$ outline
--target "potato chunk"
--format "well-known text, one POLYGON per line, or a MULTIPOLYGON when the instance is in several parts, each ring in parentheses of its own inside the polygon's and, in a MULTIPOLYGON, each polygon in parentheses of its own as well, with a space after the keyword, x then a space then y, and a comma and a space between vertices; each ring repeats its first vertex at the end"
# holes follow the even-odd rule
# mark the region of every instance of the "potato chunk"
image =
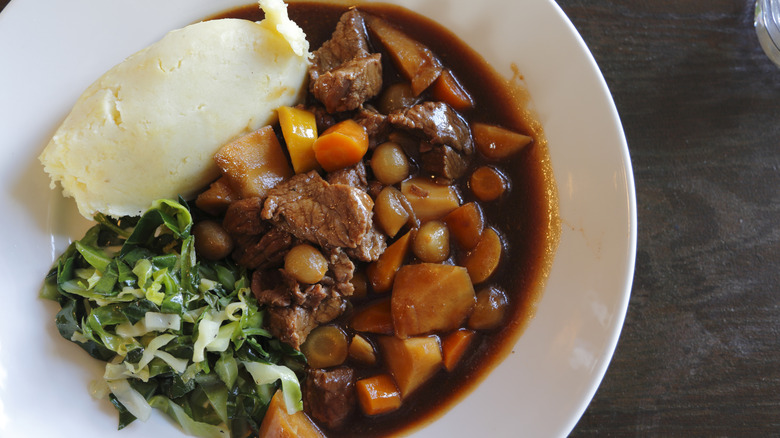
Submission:
POLYGON ((394 237, 401 229, 405 225, 411 220, 411 207, 402 193, 392 186, 386 186, 381 191, 375 200, 374 209, 375 220, 386 234, 390 237, 394 237))
POLYGON ((215 154, 214 159, 218 166, 241 198, 258 197, 265 197, 268 190, 274 187, 280 182, 293 176, 293 172, 289 164, 281 146, 271 126, 267 126, 249 134, 243 136, 225 145, 215 154))
POLYGON ((348 352, 351 359, 366 365, 374 365, 377 361, 376 353, 373 346, 367 338, 359 334, 355 334, 352 339, 349 345, 348 352))
POLYGON ((391 309, 396 336, 401 339, 413 336, 441 331, 447 331, 457 329, 469 315, 475 303, 475 293, 467 270, 462 267, 440 264, 423 263, 403 266, 396 275, 391 298, 391 309))
POLYGON ((437 184, 423 177, 415 177, 401 182, 401 191, 409 201, 415 214, 420 221, 425 222, 429 220, 433 220, 440 219, 457 208, 460 204, 459 196, 453 186, 437 184))
POLYGON ((230 204, 238 199, 238 195, 232 188, 227 180, 224 176, 213 182, 207 190, 198 195, 195 202, 196 206, 202 210, 212 215, 217 216, 224 214, 230 204))
POLYGON ((412 89, 415 96, 419 95, 424 91, 441 75, 442 67, 441 62, 430 49, 402 32, 380 18, 369 16, 368 21, 369 27, 375 36, 387 50, 394 64, 406 79, 410 80, 412 89))
POLYGON ((388 336, 379 338, 379 342, 387 365, 401 393, 401 398, 406 398, 434 375, 442 366, 443 359, 441 349, 440 341, 437 336, 417 337, 402 340, 395 337, 388 336))

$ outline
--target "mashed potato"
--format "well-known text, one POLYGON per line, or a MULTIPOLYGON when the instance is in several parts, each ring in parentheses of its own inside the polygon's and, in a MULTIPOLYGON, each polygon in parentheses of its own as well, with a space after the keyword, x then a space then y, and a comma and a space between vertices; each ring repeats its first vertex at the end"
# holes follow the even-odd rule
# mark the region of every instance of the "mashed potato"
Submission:
POLYGON ((133 55, 107 72, 86 90, 55 134, 39 158, 52 180, 52 188, 59 182, 65 195, 74 197, 81 214, 89 219, 98 211, 114 217, 140 214, 159 198, 191 197, 219 174, 211 156, 224 144, 234 138, 273 122, 277 107, 296 104, 304 92, 309 62, 309 46, 301 29, 288 18, 285 4, 280 0, 259 0, 267 19, 257 23, 245 20, 227 19, 197 23, 169 33, 160 41, 133 55))

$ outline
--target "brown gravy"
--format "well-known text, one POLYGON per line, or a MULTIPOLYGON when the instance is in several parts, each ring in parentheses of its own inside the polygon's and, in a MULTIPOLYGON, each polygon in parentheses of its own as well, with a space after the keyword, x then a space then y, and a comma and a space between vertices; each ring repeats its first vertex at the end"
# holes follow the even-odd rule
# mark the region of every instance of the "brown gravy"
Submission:
MULTIPOLYGON (((471 122, 486 122, 529 134, 535 139, 533 147, 526 148, 504 163, 489 163, 477 157, 472 163, 474 167, 484 164, 498 165, 511 181, 511 189, 499 200, 481 204, 488 224, 499 230, 506 247, 500 266, 489 282, 503 289, 511 299, 511 312, 504 327, 489 333, 479 333, 476 345, 453 372, 440 372, 404 402, 401 408, 389 414, 373 417, 356 414, 345 429, 335 432, 327 431, 329 436, 359 437, 406 433, 433 420, 466 395, 510 352, 523 329, 533 316, 536 303, 540 297, 559 237, 558 201, 545 138, 539 125, 525 106, 528 97, 523 89, 501 77, 476 53, 447 29, 429 19, 395 5, 370 3, 357 3, 362 11, 382 17, 432 49, 448 68, 452 69, 475 100, 474 109, 464 112, 463 116, 471 122)), ((329 38, 341 14, 348 9, 348 5, 313 2, 290 2, 288 9, 290 17, 304 29, 313 51, 329 38)), ((255 3, 210 18, 240 18, 258 21, 264 16, 255 3)), ((464 203, 474 200, 464 181, 460 186, 464 203)), ((390 83, 398 80, 398 74, 389 68, 385 79, 390 83)))

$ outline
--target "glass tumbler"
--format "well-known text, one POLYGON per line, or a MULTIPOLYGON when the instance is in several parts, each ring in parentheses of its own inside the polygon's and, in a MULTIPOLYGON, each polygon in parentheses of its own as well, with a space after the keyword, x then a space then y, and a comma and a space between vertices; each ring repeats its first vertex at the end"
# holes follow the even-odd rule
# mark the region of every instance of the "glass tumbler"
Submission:
POLYGON ((760 44, 767 55, 776 65, 780 66, 780 0, 757 0, 756 2, 754 23, 760 44))

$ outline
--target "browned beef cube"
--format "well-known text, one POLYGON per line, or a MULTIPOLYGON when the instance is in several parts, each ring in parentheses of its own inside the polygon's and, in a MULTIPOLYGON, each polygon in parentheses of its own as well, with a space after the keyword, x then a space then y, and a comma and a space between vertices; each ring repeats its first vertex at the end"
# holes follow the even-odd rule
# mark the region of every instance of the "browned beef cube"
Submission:
POLYGON ((446 145, 439 145, 428 147, 426 151, 421 149, 421 166, 424 171, 441 178, 448 180, 453 180, 463 175, 467 168, 468 164, 461 154, 450 147, 446 145))
POLYGON ((235 238, 242 235, 258 235, 266 231, 266 226, 261 222, 260 215, 263 204, 263 199, 258 197, 249 197, 251 198, 242 199, 231 203, 227 209, 223 222, 223 226, 230 235, 235 238))
POLYGON ((463 118, 453 109, 445 103, 428 101, 390 114, 388 118, 389 123, 397 128, 405 129, 423 138, 433 144, 440 145, 447 145, 460 152, 472 154, 474 147, 470 128, 463 118))
POLYGON ((315 369, 310 369, 303 383, 303 398, 305 411, 319 423, 329 429, 337 429, 344 425, 356 407, 355 374, 352 368, 342 366, 331 370, 315 369))
POLYGON ((361 190, 365 191, 368 186, 366 168, 364 162, 362 160, 355 165, 327 173, 327 181, 331 184, 342 184, 354 187, 361 190))
POLYGON ((378 94, 382 87, 382 68, 380 55, 370 53, 364 19, 357 10, 353 9, 343 14, 330 40, 326 41, 321 48, 315 51, 309 74, 310 78, 309 90, 325 107, 328 112, 332 113, 352 110, 358 108, 362 103, 378 94))
POLYGON ((270 191, 265 201, 261 217, 271 221, 279 228, 288 232, 300 239, 312 242, 326 249, 337 247, 356 248, 373 226, 372 217, 373 201, 364 191, 342 184, 330 184, 321 178, 315 170, 306 174, 298 174, 270 191))

